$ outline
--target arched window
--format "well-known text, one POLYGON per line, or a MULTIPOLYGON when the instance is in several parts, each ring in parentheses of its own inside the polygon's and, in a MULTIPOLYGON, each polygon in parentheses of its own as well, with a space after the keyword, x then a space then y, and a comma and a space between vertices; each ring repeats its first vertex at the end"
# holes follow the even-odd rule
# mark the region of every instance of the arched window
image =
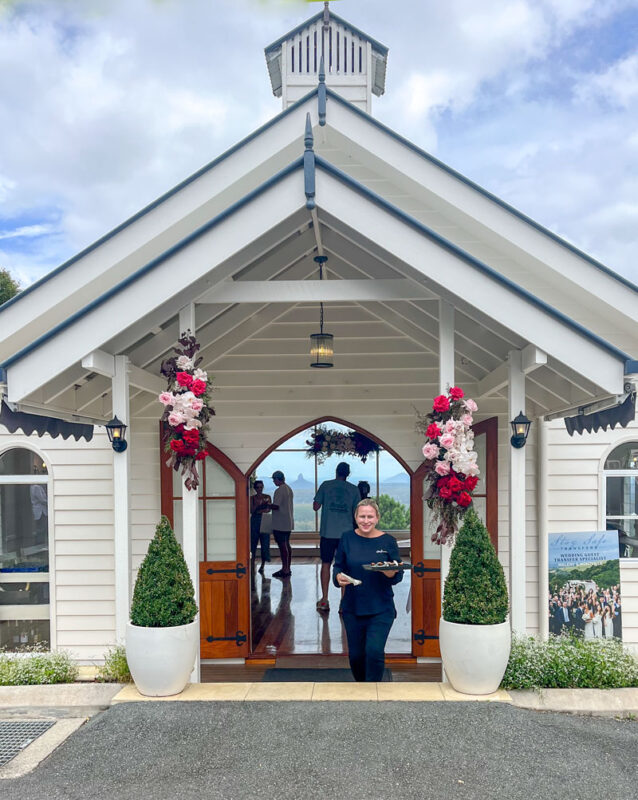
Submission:
POLYGON ((606 529, 619 531, 619 550, 621 558, 638 558, 638 441, 630 441, 617 446, 608 456, 604 465, 604 504, 606 529))
POLYGON ((0 454, 0 648, 16 650, 35 645, 49 646, 50 638, 49 605, 49 552, 48 475, 46 466, 39 454, 25 448, 14 448, 0 454))

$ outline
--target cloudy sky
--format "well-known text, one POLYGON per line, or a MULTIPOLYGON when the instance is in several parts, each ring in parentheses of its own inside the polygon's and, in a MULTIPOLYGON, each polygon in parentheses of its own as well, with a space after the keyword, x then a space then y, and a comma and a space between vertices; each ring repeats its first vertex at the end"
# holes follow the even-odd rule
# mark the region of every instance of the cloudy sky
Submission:
MULTIPOLYGON (((263 54, 263 47, 323 7, 300 0, 0 0, 0 267, 8 268, 25 285, 43 275, 276 114, 282 102, 272 96, 263 54)), ((399 132, 633 281, 638 281, 638 0, 337 0, 332 10, 389 47, 386 95, 374 100, 373 114, 399 132)))

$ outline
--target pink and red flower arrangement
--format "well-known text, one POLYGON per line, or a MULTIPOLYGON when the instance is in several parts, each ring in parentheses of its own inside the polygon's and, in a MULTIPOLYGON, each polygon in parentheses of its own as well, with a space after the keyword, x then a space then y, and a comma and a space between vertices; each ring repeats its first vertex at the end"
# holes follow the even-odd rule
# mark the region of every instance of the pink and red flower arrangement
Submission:
POLYGON ((162 362, 161 372, 168 380, 167 390, 159 395, 159 400, 165 407, 161 419, 165 424, 167 432, 165 449, 170 456, 166 464, 177 471, 181 468, 187 489, 197 489, 199 479, 196 464, 206 458, 209 420, 215 413, 210 403, 211 386, 206 372, 199 368, 202 358, 197 356, 200 346, 188 330, 178 341, 180 346, 175 348, 175 355, 162 362))
POLYGON ((478 482, 479 469, 477 463, 477 454, 474 448, 474 435, 472 430, 473 412, 477 411, 477 404, 472 399, 464 399, 464 391, 458 387, 451 387, 448 392, 435 398, 432 405, 432 411, 426 415, 418 415, 417 430, 425 435, 426 441, 423 451, 427 466, 425 481, 429 484, 424 498, 438 524, 431 541, 441 544, 451 543, 461 520, 472 503, 472 494, 478 482))

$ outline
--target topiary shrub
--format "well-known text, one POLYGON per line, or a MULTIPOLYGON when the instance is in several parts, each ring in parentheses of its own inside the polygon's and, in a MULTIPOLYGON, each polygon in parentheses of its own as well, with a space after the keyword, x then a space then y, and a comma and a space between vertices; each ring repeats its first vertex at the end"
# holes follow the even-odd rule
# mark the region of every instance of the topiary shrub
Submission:
POLYGON ((445 583, 443 606, 443 618, 448 622, 464 624, 485 625, 504 623, 508 610, 508 594, 503 570, 490 539, 487 530, 473 509, 469 509, 464 518, 464 522, 456 538, 456 543, 451 555, 449 574, 445 583))
POLYGON ((133 625, 145 627, 168 627, 184 625, 193 622, 197 612, 193 586, 181 547, 174 535, 169 520, 163 516, 160 521, 137 575, 131 609, 131 621, 133 625))

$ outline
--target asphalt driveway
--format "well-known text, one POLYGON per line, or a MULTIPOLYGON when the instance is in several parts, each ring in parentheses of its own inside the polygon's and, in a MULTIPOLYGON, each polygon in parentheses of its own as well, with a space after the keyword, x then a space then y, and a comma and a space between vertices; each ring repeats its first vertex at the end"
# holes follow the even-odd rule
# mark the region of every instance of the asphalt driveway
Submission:
POLYGON ((15 800, 82 800, 208 798, 229 800, 318 798, 446 800, 452 798, 527 800, 565 798, 572 800, 635 800, 638 796, 638 722, 534 712, 498 703, 320 702, 173 702, 119 704, 92 719, 27 777, 0 782, 0 797, 15 800))

